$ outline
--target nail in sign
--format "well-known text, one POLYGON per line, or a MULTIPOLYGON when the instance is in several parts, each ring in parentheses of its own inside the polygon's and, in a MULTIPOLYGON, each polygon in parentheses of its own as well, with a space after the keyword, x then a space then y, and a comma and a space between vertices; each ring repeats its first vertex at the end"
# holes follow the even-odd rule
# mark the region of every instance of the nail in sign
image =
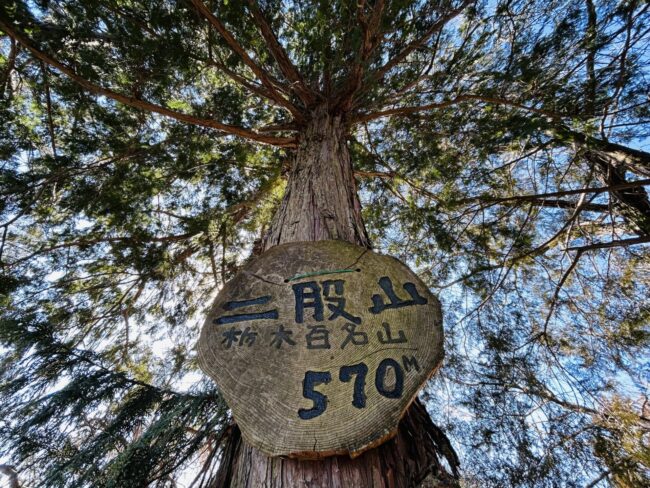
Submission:
POLYGON ((204 325, 198 345, 200 366, 218 384, 246 440, 253 446, 269 455, 314 458, 343 454, 354 456, 389 439, 396 431, 400 419, 422 385, 438 369, 443 357, 441 308, 438 300, 409 268, 397 260, 342 241, 320 241, 284 244, 273 248, 247 264, 219 293, 204 325))

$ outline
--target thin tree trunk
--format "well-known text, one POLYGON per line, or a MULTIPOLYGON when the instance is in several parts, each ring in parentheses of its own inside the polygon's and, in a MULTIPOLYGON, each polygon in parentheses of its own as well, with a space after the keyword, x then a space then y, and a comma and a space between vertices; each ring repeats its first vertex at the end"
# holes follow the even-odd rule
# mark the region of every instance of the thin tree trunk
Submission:
MULTIPOLYGON (((614 190, 610 192, 614 209, 634 230, 639 236, 644 237, 650 236, 650 201, 644 187, 639 186, 620 190, 614 190)), ((625 175, 626 171, 626 166, 615 159, 607 152, 595 150, 585 150, 584 155, 596 172, 599 179, 608 186, 619 185, 627 182, 625 175)))
MULTIPOLYGON (((550 133, 558 140, 574 146, 579 151, 601 181, 607 186, 624 186, 628 181, 626 177, 627 172, 640 176, 650 176, 650 153, 639 150, 573 131, 565 126, 558 126, 550 133)), ((610 191, 613 211, 622 217, 635 233, 642 237, 650 236, 650 203, 647 192, 643 186, 637 186, 610 191)))
POLYGON ((564 142, 568 144, 573 144, 584 150, 588 150, 593 151, 608 159, 609 162, 614 165, 639 176, 650 177, 650 153, 612 142, 580 133, 572 130, 565 126, 557 126, 549 133, 559 142, 564 142))
MULTIPOLYGON (((423 406, 416 399, 403 418, 396 437, 354 459, 339 456, 317 461, 300 461, 292 459, 270 458, 244 443, 236 426, 232 429, 223 447, 223 456, 214 487, 247 488, 271 487, 276 488, 310 487, 391 488, 454 486, 457 478, 458 459, 444 433, 434 425, 423 406)), ((347 128, 341 116, 330 116, 325 107, 316 109, 302 136, 290 174, 287 189, 282 203, 263 242, 263 250, 287 242, 335 239, 348 241, 369 248, 370 243, 364 226, 346 139, 347 128)))

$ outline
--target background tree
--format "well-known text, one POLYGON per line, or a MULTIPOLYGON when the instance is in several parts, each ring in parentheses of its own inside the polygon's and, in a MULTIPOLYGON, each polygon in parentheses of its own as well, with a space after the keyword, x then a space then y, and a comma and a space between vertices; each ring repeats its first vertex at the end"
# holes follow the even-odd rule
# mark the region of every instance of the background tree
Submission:
POLYGON ((640 1, 393 1, 357 2, 5 1, 0 6, 0 155, 0 334, 1 450, 24 480, 45 486, 215 485, 219 460, 242 454, 220 393, 197 372, 193 351, 202 315, 218 288, 249 254, 287 240, 337 238, 368 245, 406 260, 440 294, 445 311, 447 361, 441 373, 422 395, 435 423, 444 427, 460 456, 465 486, 642 486, 649 483, 648 325, 650 316, 648 247, 650 240, 650 154, 644 151, 648 135, 649 5, 640 1))

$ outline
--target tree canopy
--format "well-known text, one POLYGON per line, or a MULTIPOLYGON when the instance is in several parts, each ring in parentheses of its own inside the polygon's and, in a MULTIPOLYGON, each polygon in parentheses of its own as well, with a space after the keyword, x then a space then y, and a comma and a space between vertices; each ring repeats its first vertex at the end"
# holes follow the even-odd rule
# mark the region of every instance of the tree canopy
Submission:
POLYGON ((282 197, 293 154, 314 111, 324 108, 343 117, 366 225, 374 248, 408 262, 441 298, 445 314, 446 364, 422 394, 433 420, 445 429, 460 457, 464 486, 642 486, 650 482, 649 352, 650 338, 650 154, 645 151, 650 133, 650 4, 639 0, 395 0, 355 1, 103 0, 4 0, 0 5, 0 441, 0 457, 31 486, 172 486, 176 481, 196 478, 192 486, 210 486, 230 417, 217 389, 197 371, 194 348, 200 322, 216 291, 259 244, 282 197))

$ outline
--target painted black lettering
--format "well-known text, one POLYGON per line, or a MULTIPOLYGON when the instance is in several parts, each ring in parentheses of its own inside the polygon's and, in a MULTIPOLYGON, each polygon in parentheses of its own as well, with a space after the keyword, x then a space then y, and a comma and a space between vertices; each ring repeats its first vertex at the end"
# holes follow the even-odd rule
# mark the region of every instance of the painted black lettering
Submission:
POLYGON ((366 333, 361 331, 356 331, 357 325, 353 323, 349 323, 340 328, 341 330, 346 331, 347 335, 342 344, 341 345, 341 349, 343 349, 350 343, 356 346, 364 345, 368 344, 368 337, 366 333))
POLYGON ((414 284, 409 282, 403 284, 403 288, 411 298, 410 300, 404 300, 398 297, 394 290, 392 281, 389 277, 385 276, 380 278, 378 283, 391 303, 385 304, 382 295, 376 294, 371 297, 373 306, 368 309, 372 314, 377 314, 386 309, 393 309, 417 305, 427 304, 428 300, 419 294, 414 284))
MULTIPOLYGON (((216 325, 221 325, 234 323, 244 321, 267 319, 272 319, 274 320, 278 318, 278 311, 276 309, 255 313, 245 313, 222 316, 213 320, 216 325)), ((262 305, 267 303, 273 298, 269 295, 256 298, 244 300, 226 302, 222 307, 225 311, 230 311, 255 305, 262 305)))
POLYGON ((383 359, 376 370, 375 383, 377 391, 382 395, 386 397, 395 399, 401 397, 403 392, 404 375, 401 367, 398 362, 391 358, 383 359), (394 369, 395 382, 391 390, 387 389, 386 384, 386 378, 389 368, 394 369))
POLYGON ((359 363, 359 364, 341 367, 339 374, 340 381, 345 382, 349 382, 353 375, 356 376, 354 384, 352 405, 359 409, 366 407, 365 384, 365 380, 368 370, 367 365, 363 363, 359 363))
POLYGON ((420 367, 415 356, 410 355, 412 356, 409 357, 403 354, 402 359, 402 363, 406 372, 410 372, 413 367, 418 373, 420 371, 420 367))
POLYGON ((388 323, 384 322, 382 326, 384 330, 382 334, 381 330, 377 332, 378 341, 382 344, 389 344, 406 343, 407 341, 404 331, 400 330, 398 332, 397 337, 394 337, 391 332, 390 326, 388 323))
POLYGON ((244 321, 248 321, 266 319, 278 319, 278 314, 277 310, 270 310, 264 312, 258 313, 254 313, 238 314, 227 316, 222 316, 212 321, 217 325, 229 324, 244 321))
POLYGON ((341 317, 356 324, 361 324, 361 318, 351 314, 345 309, 346 303, 346 299, 343 297, 345 280, 325 280, 322 283, 324 297, 331 314, 328 320, 334 320, 339 317, 341 317))
POLYGON ((307 371, 303 380, 303 397, 312 401, 314 405, 311 409, 299 409, 298 414, 301 419, 306 420, 312 419, 322 414, 325 410, 327 406, 327 396, 313 389, 320 384, 326 384, 330 382, 332 378, 330 372, 323 372, 307 371))
POLYGON ((317 321, 323 321, 323 304, 320 287, 316 281, 310 281, 292 285, 295 298, 295 319, 296 323, 303 323, 304 319, 305 309, 309 308, 313 308, 313 318, 317 321))

